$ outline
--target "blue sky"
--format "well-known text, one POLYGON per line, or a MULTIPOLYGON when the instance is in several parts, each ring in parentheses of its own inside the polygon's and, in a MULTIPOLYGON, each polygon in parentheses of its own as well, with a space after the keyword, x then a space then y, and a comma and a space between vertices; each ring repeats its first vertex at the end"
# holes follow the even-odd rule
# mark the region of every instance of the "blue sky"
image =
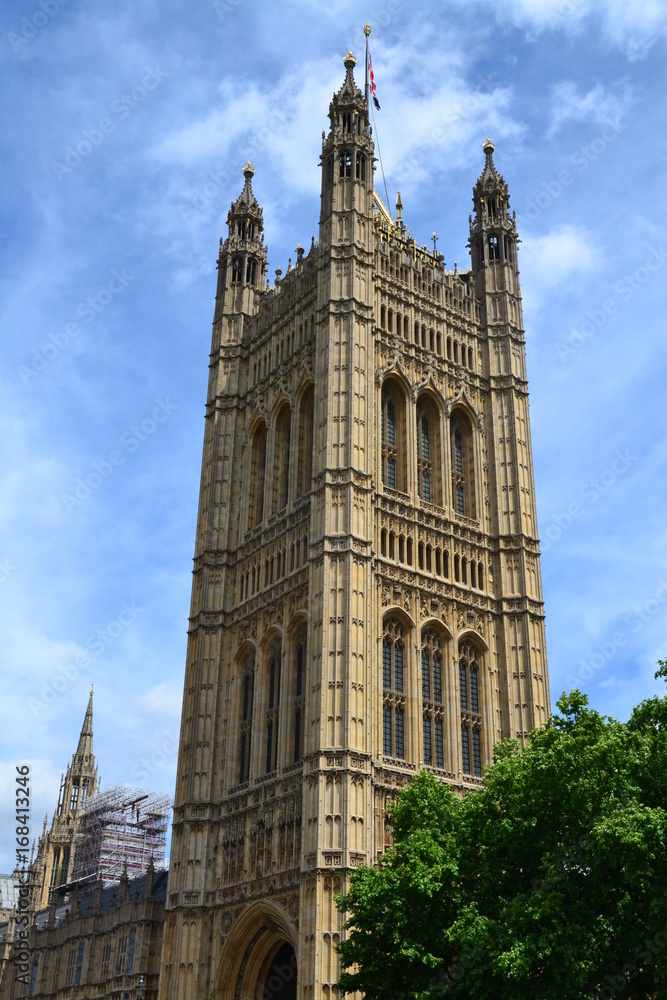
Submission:
POLYGON ((657 658, 667 656, 667 529, 665 525, 665 289, 667 270, 664 95, 667 8, 663 0, 521 0, 318 4, 313 2, 97 0, 10 0, 0 15, 1 152, 5 178, 0 191, 1 417, 0 653, 3 698, 0 732, 0 871, 12 868, 14 765, 32 763, 34 836, 54 807, 59 778, 75 748, 91 682, 95 682, 95 750, 104 786, 127 782, 173 793, 218 241, 248 157, 255 166, 254 190, 264 209, 271 273, 318 233, 320 141, 331 95, 343 81, 342 56, 352 47, 363 75, 363 24, 372 24, 371 48, 380 101, 377 128, 391 202, 400 187, 406 223, 421 244, 436 230, 448 266, 467 267, 466 239, 472 187, 483 166, 482 142, 490 135, 518 217, 534 454, 552 698, 577 684, 601 711, 626 719, 633 704, 661 689, 653 677, 657 658))

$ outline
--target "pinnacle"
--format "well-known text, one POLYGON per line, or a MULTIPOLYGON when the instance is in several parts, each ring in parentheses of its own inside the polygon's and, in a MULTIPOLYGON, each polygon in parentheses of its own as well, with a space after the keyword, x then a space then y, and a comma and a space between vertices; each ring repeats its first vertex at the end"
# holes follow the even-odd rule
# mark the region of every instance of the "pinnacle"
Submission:
POLYGON ((92 685, 87 708, 79 739, 77 750, 77 756, 90 757, 93 751, 93 688, 92 685))

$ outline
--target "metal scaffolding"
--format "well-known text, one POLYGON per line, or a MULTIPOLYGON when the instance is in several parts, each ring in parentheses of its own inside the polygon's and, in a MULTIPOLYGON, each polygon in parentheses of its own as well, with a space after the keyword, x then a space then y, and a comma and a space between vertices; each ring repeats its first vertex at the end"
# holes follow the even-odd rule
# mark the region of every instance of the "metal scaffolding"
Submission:
POLYGON ((156 870, 164 868, 167 830, 172 801, 167 795, 124 786, 116 786, 104 792, 99 793, 80 816, 74 842, 74 858, 71 883, 90 883, 101 878, 105 885, 118 881, 125 869, 130 880, 145 873, 151 859, 156 870))

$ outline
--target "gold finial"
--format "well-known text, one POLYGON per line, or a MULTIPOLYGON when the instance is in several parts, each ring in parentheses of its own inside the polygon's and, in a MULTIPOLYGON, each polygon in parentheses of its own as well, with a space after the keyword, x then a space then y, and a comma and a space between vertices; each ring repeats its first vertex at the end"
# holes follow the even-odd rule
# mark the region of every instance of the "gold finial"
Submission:
POLYGON ((346 69, 351 70, 355 66, 357 61, 355 56, 352 54, 351 50, 348 50, 348 54, 344 57, 343 62, 346 69))
POLYGON ((492 153, 495 149, 495 145, 487 135, 486 141, 483 145, 483 151, 486 153, 492 153))
POLYGON ((364 28, 364 33, 367 38, 371 33, 371 29, 370 25, 366 24, 364 28))
POLYGON ((247 163, 243 169, 243 173, 246 179, 246 180, 250 180, 254 174, 255 171, 251 164, 249 159, 247 163))

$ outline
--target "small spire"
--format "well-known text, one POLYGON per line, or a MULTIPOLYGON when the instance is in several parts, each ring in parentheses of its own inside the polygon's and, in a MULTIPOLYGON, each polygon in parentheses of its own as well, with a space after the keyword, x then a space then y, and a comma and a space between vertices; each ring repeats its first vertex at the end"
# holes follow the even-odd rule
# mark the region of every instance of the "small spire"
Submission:
POLYGON ((92 756, 93 748, 93 687, 92 684, 88 703, 76 753, 81 756, 88 757, 92 756))

